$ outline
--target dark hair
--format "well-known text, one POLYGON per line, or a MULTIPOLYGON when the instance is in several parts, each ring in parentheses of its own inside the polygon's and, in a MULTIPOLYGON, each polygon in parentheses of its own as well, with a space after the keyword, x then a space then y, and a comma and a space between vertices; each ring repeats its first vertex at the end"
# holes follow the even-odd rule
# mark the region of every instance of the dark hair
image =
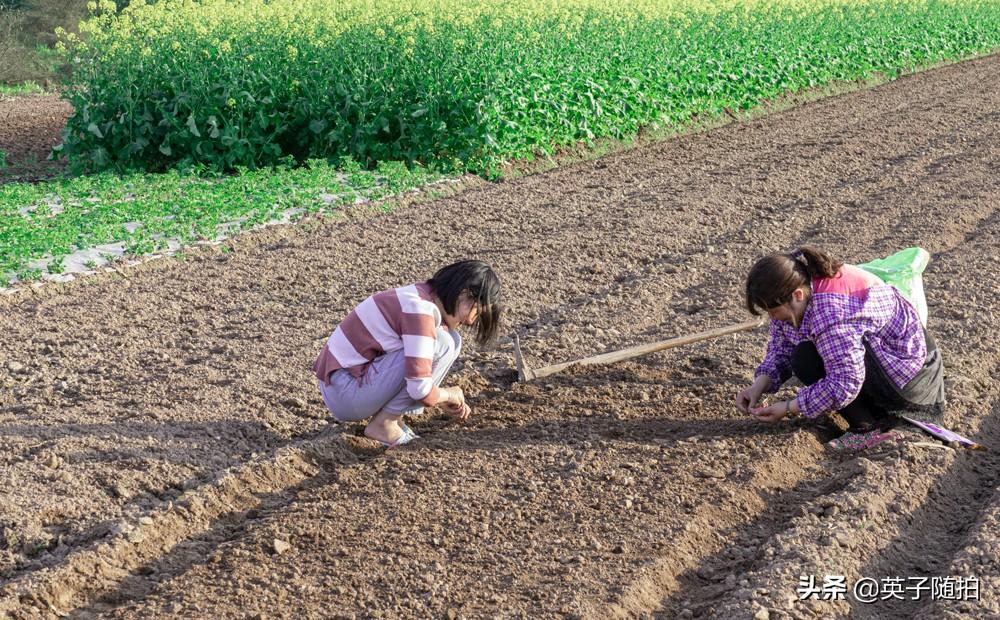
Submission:
POLYGON ((799 287, 810 286, 813 278, 828 278, 836 276, 843 264, 818 248, 808 246, 804 246, 790 253, 774 253, 759 259, 750 270, 746 282, 746 306, 751 314, 758 315, 760 310, 769 310, 782 305, 791 300, 793 292, 799 287))
POLYGON ((445 311, 449 314, 454 314, 458 300, 462 292, 467 289, 480 310, 475 324, 477 329, 476 341, 481 344, 487 344, 496 338, 499 328, 499 323, 502 311, 499 279, 490 266, 480 260, 466 260, 454 263, 438 270, 429 281, 433 291, 441 301, 445 311))

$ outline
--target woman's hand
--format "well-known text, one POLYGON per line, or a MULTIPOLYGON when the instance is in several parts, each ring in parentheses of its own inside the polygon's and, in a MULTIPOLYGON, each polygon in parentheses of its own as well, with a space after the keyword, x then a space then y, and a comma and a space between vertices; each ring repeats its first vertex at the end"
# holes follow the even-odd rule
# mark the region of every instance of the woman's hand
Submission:
POLYGON ((443 390, 445 394, 441 401, 442 408, 454 419, 461 421, 467 420, 471 414, 471 408, 465 401, 464 392, 459 387, 451 387, 443 390))
POLYGON ((455 420, 464 422, 470 417, 471 413, 471 407, 467 404, 463 404, 461 408, 448 410, 449 415, 455 420))
POLYGON ((798 410, 794 406, 794 401, 783 401, 766 407, 751 408, 750 413, 755 416, 759 420, 770 423, 777 422, 794 413, 798 410))
POLYGON ((751 408, 755 407, 759 402, 762 395, 767 388, 770 387, 771 381, 769 376, 765 375, 760 375, 752 385, 739 392, 736 398, 736 405, 739 410, 745 413, 751 413, 751 408))

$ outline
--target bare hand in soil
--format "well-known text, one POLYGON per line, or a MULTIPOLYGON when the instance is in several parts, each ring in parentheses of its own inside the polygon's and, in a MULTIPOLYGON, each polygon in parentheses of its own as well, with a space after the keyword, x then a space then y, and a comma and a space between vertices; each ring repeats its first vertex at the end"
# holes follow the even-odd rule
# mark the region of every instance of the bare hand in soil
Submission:
POLYGON ((736 405, 739 410, 745 413, 751 413, 751 408, 756 406, 760 400, 761 396, 770 384, 770 378, 765 375, 760 375, 752 385, 740 391, 736 398, 736 405))
POLYGON ((787 416, 785 403, 784 401, 765 407, 751 409, 750 413, 762 421, 772 423, 780 421, 787 416))
POLYGON ((444 410, 454 419, 461 421, 467 420, 471 413, 471 408, 465 403, 464 393, 460 387, 453 387, 445 389, 445 396, 442 400, 441 405, 444 410))
POLYGON ((448 404, 445 408, 446 412, 455 420, 465 422, 471 414, 471 407, 463 403, 459 408, 448 404))

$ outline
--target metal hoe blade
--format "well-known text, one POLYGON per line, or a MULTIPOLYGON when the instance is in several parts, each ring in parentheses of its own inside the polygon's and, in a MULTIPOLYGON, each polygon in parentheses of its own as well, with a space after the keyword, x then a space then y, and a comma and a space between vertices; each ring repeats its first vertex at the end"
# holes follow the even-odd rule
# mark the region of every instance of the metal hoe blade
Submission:
POLYGON ((518 382, 524 382, 535 378, 534 371, 525 363, 520 345, 519 337, 515 332, 514 337, 514 342, 516 369, 518 376, 518 382))

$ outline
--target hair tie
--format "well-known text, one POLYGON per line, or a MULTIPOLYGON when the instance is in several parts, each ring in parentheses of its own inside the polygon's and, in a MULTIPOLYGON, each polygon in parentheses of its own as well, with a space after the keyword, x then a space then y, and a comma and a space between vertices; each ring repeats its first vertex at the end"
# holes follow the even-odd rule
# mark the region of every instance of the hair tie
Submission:
POLYGON ((793 251, 788 255, 792 258, 792 260, 800 262, 805 264, 805 258, 803 253, 801 249, 797 249, 793 251))

